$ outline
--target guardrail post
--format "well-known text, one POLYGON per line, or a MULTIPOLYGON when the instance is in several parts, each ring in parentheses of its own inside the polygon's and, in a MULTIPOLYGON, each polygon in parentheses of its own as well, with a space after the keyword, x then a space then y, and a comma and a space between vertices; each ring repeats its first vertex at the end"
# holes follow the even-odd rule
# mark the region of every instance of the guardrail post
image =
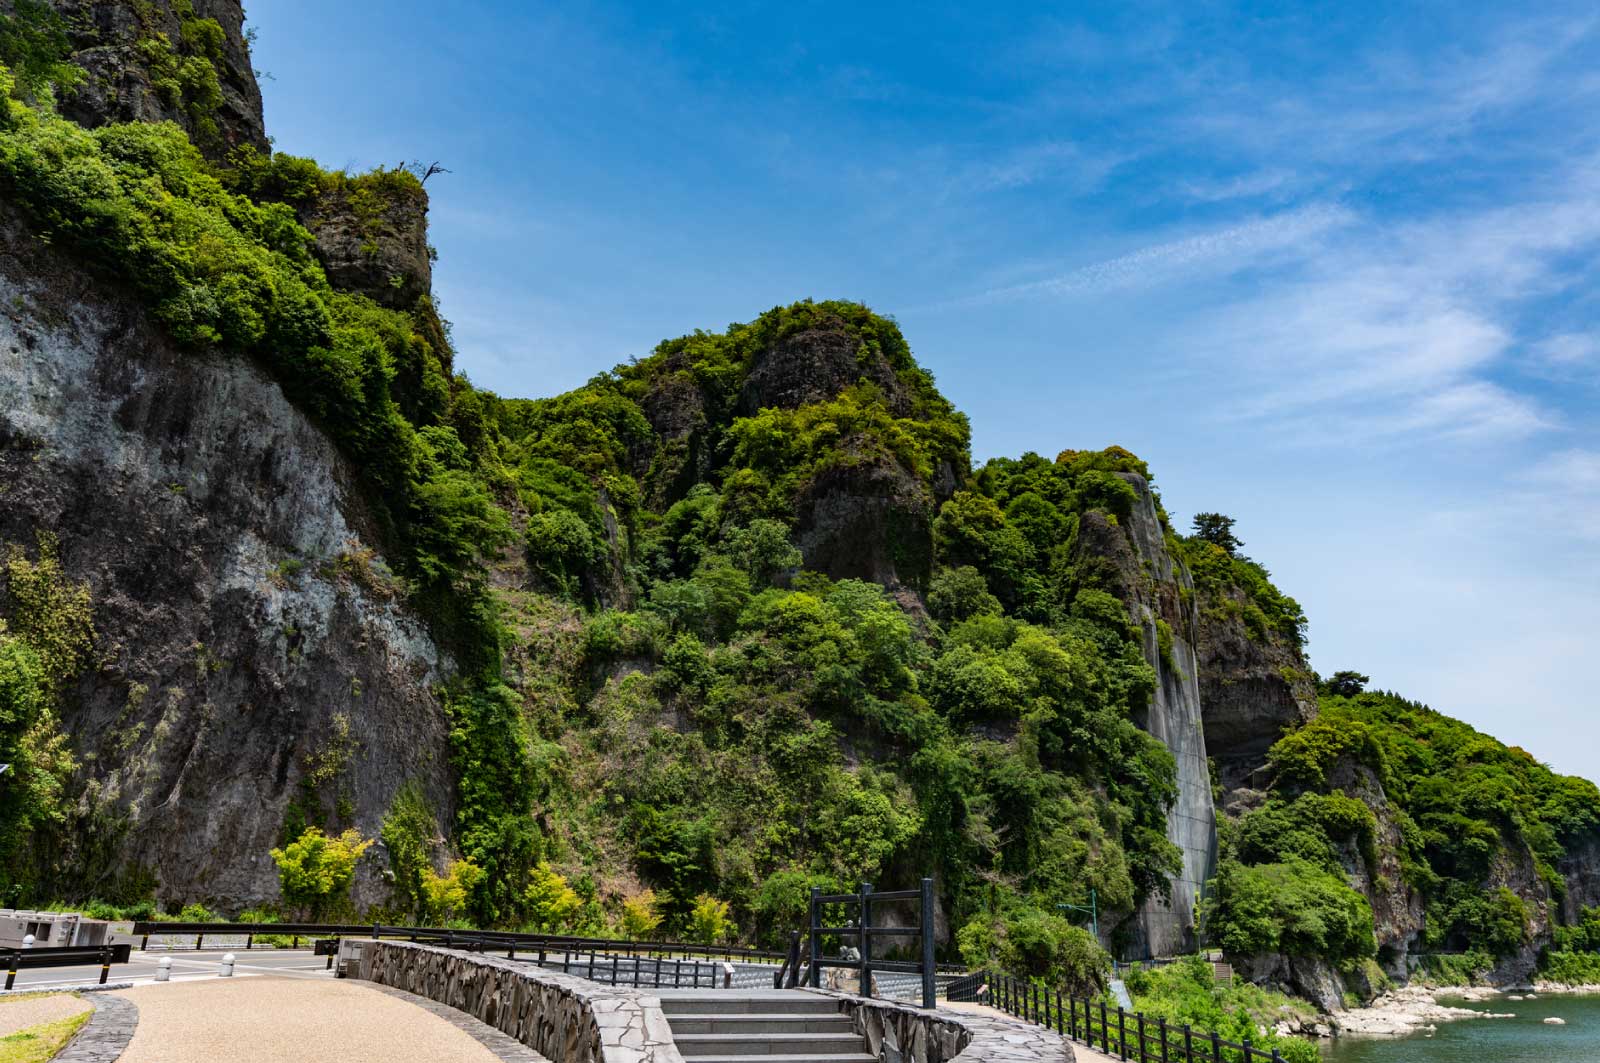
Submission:
POLYGON ((809 982, 812 988, 820 988, 820 903, 819 899, 821 892, 819 887, 812 887, 810 891, 808 928, 809 982))
POLYGON ((872 997, 870 958, 870 932, 871 920, 870 911, 872 884, 864 881, 860 886, 859 913, 859 980, 860 984, 859 991, 863 997, 872 997))
POLYGON ((930 1009, 936 1006, 936 993, 934 943, 935 920, 934 915, 933 878, 924 876, 921 881, 920 893, 922 948, 922 972, 923 1006, 930 1009))
POLYGON ((100 949, 101 967, 101 971, 99 979, 99 984, 103 985, 107 983, 111 962, 111 951, 108 947, 100 949))
POLYGON ((204 934, 197 934, 195 950, 200 952, 204 934))
POLYGON ((8 953, 7 972, 5 985, 5 989, 9 991, 13 988, 16 974, 20 964, 20 951, 13 950, 8 953))
POLYGON ((148 933, 142 936, 140 951, 148 951, 148 946, 149 936, 148 933))
POLYGON ((254 934, 252 933, 247 935, 247 946, 246 944, 247 951, 253 950, 253 940, 254 934))

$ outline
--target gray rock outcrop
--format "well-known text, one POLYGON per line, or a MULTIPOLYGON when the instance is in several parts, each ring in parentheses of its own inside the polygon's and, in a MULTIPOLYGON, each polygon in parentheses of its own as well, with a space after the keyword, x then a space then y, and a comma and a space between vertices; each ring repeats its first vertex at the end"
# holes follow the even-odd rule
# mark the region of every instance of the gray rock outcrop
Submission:
MULTIPOLYGON (((319 808, 333 831, 351 825, 373 838, 395 791, 417 780, 444 823, 452 813, 446 717, 434 689, 453 669, 396 593, 347 462, 265 374, 242 357, 177 351, 147 320, 138 303, 58 254, 7 213, 0 222, 0 541, 31 550, 40 532, 55 534, 68 577, 88 584, 93 598, 97 661, 65 699, 63 724, 79 764, 64 851, 36 855, 65 896, 136 896, 150 888, 169 909, 196 900, 230 911, 277 897, 277 871, 268 856, 291 815, 319 808)), ((366 861, 354 894, 359 904, 388 900, 374 861, 366 861)))

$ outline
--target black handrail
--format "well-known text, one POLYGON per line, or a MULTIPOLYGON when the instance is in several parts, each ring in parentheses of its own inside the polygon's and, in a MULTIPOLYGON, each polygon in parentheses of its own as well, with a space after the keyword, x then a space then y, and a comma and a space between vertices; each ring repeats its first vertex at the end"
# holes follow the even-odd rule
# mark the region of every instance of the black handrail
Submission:
POLYGON ((1156 1063, 1285 1063, 1279 1051, 1253 1047, 1248 1037, 1239 1042, 1192 1030, 1188 1023, 1176 1028, 1163 1019, 1150 1020, 1143 1012, 1130 1014, 1120 1005, 1113 1015, 1103 999, 1097 1002, 1052 991, 1001 972, 982 971, 951 984, 949 1000, 974 999, 1022 1019, 1054 1029, 1063 1036, 1124 1060, 1156 1063))

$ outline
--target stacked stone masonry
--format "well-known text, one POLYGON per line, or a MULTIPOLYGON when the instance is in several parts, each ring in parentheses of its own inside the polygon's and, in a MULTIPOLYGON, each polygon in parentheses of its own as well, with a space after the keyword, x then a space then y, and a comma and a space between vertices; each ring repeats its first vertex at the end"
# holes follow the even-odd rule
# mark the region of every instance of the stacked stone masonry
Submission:
MULTIPOLYGON (((502 1032, 555 1063, 683 1063, 658 997, 649 991, 603 985, 497 957, 409 943, 362 941, 359 959, 351 971, 355 976, 455 1008, 502 1032)), ((1071 1043, 1052 1031, 997 1015, 922 1009, 892 1001, 872 1000, 824 990, 808 990, 837 1000, 880 1063, 1074 1063, 1071 1043)))
POLYGON ((363 942, 357 976, 382 985, 394 987, 462 1011, 538 1052, 553 1063, 682 1063, 657 997, 645 991, 605 986, 578 978, 553 973, 501 958, 400 942, 363 942))
POLYGON ((998 1015, 940 1010, 927 1010, 894 1001, 862 998, 826 990, 809 990, 836 998, 867 1042, 867 1051, 883 1063, 1073 1063, 1075 1057, 1071 1043, 1051 1030, 998 1015))

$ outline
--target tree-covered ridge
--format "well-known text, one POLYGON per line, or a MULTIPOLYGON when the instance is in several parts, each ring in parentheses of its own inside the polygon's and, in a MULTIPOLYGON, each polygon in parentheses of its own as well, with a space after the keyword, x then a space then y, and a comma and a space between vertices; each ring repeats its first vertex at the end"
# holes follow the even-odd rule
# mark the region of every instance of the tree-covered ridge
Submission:
MULTIPOLYGON (((1600 790, 1586 780, 1556 774, 1520 749, 1509 747, 1458 721, 1394 694, 1360 691, 1343 672, 1336 683, 1325 684, 1319 717, 1276 742, 1268 757, 1275 780, 1264 804, 1242 816, 1230 829, 1210 928, 1224 945, 1239 952, 1275 950, 1348 962, 1377 951, 1369 914, 1361 927, 1333 915, 1365 900, 1349 888, 1346 874, 1355 874, 1376 892, 1415 891, 1425 908, 1418 941, 1425 951, 1478 953, 1481 971, 1531 944, 1539 932, 1561 922, 1568 884, 1558 868, 1571 848, 1593 841, 1600 826, 1600 790), (1271 911, 1265 883, 1274 878, 1321 884, 1323 900, 1271 911), (1308 912, 1321 922, 1305 935, 1308 912), (1385 868, 1398 869, 1398 882, 1385 875, 1385 868)), ((1555 926, 1556 947, 1587 941, 1555 926)))

